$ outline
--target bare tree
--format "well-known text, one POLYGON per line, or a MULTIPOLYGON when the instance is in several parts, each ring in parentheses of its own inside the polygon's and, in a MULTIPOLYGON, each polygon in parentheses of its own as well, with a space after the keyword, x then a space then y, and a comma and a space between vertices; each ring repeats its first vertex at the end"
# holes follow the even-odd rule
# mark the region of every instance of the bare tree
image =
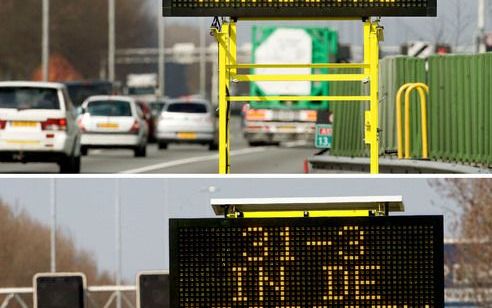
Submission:
POLYGON ((459 229, 457 230, 462 242, 467 243, 459 248, 460 257, 464 277, 473 289, 473 296, 477 303, 483 307, 490 307, 492 298, 489 290, 492 286, 492 193, 492 179, 444 179, 432 181, 432 184, 443 197, 454 200, 458 203, 462 212, 459 219, 459 229))
POLYGON ((472 25, 473 19, 468 10, 466 10, 466 6, 469 5, 469 1, 457 0, 453 0, 454 11, 454 15, 450 20, 446 21, 453 26, 453 30, 451 36, 451 43, 453 44, 454 50, 457 50, 464 42, 463 34, 467 31, 470 26, 472 25))
MULTIPOLYGON (((0 254, 0 287, 22 287, 31 286, 33 275, 39 272, 49 272, 50 268, 50 231, 49 227, 37 222, 24 211, 14 208, 0 201, 0 254)), ((59 230, 57 241, 57 262, 59 271, 74 272, 84 272, 90 285, 112 284, 110 273, 99 271, 91 254, 83 250, 77 249, 72 239, 65 233, 59 230)), ((96 302, 103 299, 95 296, 96 302)), ((0 304, 3 299, 0 295, 0 304)), ((8 307, 16 307, 14 304, 8 307)), ((25 299, 30 302, 30 298, 25 299)))
MULTIPOLYGON (((99 74, 99 63, 103 54, 107 53, 107 1, 97 0, 51 0, 50 19, 51 53, 57 54, 66 59, 73 65, 84 78, 97 78, 99 74)), ((37 0, 0 0, 0 70, 0 78, 21 79, 29 79, 36 67, 40 65, 41 55, 41 2, 37 0)), ((149 18, 146 6, 147 1, 137 0, 118 0, 116 10, 117 48, 140 47, 146 46, 155 41, 155 22, 149 18)))

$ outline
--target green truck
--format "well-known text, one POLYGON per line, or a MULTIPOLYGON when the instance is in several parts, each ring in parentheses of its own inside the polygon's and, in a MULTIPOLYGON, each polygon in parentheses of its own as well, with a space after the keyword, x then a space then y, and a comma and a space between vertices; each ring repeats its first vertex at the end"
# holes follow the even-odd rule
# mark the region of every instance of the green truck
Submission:
MULTIPOLYGON (((338 50, 338 33, 328 28, 320 27, 290 27, 254 26, 252 30, 252 63, 259 64, 303 64, 335 62, 338 50)), ((251 102, 243 107, 243 135, 251 146, 260 144, 304 140, 310 143, 314 143, 315 127, 318 111, 329 111, 329 101, 261 101, 259 102, 251 102)), ((295 82, 251 82, 250 96, 281 95, 324 96, 329 95, 329 84, 325 82, 311 82, 307 81, 295 82)), ((328 73, 328 69, 295 68, 295 69, 262 68, 253 70, 253 74, 305 74, 328 73)))

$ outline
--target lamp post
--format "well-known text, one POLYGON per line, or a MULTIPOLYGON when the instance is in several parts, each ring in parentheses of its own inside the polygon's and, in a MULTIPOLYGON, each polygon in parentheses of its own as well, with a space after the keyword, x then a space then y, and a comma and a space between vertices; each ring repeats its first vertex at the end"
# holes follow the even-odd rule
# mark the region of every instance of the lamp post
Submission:
POLYGON ((159 86, 159 92, 160 96, 165 96, 165 19, 161 17, 161 13, 159 9, 158 12, 157 22, 158 24, 158 64, 159 86))
MULTIPOLYGON (((115 275, 116 285, 119 287, 121 284, 121 264, 122 260, 121 253, 121 215, 120 192, 120 183, 119 179, 116 179, 115 186, 115 242, 116 262, 116 266, 115 275)), ((117 291, 116 304, 117 308, 121 308, 122 304, 121 291, 119 290, 117 291)))
POLYGON ((42 60, 42 81, 48 81, 49 77, 49 5, 49 0, 43 0, 42 3, 42 60))
POLYGON ((57 220, 57 213, 56 190, 56 179, 51 179, 51 193, 50 197, 51 205, 51 217, 50 240, 50 271, 54 273, 56 270, 56 242, 57 220))
POLYGON ((485 29, 486 10, 485 5, 485 0, 478 0, 478 6, 477 27, 477 53, 480 53, 485 51, 484 37, 485 29))
POLYGON ((110 81, 114 81, 115 75, 115 0, 108 0, 108 78, 110 81))
POLYGON ((202 17, 200 20, 199 30, 200 36, 200 48, 199 52, 200 64, 200 69, 199 74, 200 75, 199 82, 199 94, 204 98, 206 98, 206 89, 205 91, 206 83, 206 37, 207 33, 206 24, 206 18, 202 17))

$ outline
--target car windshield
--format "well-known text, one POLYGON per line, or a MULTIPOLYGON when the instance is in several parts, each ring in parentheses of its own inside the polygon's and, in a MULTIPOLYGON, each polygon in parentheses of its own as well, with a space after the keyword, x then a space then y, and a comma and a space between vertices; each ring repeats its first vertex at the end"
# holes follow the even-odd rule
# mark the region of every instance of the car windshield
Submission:
POLYGON ((173 103, 168 106, 167 111, 168 112, 192 113, 207 113, 207 108, 206 104, 202 103, 184 102, 186 103, 173 103))
POLYGON ((156 90, 155 91, 155 87, 132 87, 128 88, 128 94, 131 95, 154 95, 156 90))
POLYGON ((126 101, 106 100, 102 100, 100 101, 92 101, 88 103, 87 109, 87 113, 93 116, 108 116, 119 117, 132 116, 132 113, 130 103, 126 101))
POLYGON ((60 109, 60 103, 58 97, 58 92, 56 89, 48 88, 22 87, 0 87, 0 108, 6 108, 22 110, 29 109, 60 109))

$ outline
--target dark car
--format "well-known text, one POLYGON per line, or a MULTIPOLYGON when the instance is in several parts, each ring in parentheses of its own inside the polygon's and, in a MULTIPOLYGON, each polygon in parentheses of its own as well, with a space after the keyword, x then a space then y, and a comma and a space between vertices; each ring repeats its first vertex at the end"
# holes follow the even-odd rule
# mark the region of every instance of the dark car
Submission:
POLYGON ((155 122, 153 116, 152 111, 148 104, 142 101, 137 101, 138 106, 142 112, 143 113, 144 119, 148 125, 149 130, 148 133, 148 141, 150 142, 154 142, 155 140, 155 122))
POLYGON ((88 98, 92 96, 101 95, 109 95, 116 94, 116 87, 112 82, 104 80, 81 80, 79 81, 70 81, 64 82, 67 88, 70 97, 74 106, 77 107, 81 106, 84 101, 88 98))
POLYGON ((159 117, 165 106, 169 103, 170 99, 169 99, 161 98, 163 99, 158 99, 154 101, 150 101, 149 104, 149 105, 151 109, 154 120, 157 120, 159 117))

